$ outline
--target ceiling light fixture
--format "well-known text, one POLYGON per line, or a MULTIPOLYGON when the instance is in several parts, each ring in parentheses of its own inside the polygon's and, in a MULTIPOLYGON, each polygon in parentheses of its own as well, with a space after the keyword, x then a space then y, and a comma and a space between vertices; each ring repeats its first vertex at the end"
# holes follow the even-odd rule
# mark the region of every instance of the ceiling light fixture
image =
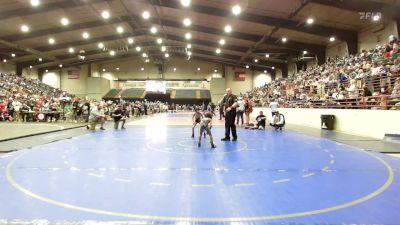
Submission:
POLYGON ((257 63, 258 61, 258 59, 254 59, 254 62, 257 63))
POLYGON ((191 49, 192 47, 192 45, 191 44, 187 44, 186 48, 191 49))
POLYGON ((287 42, 287 38, 285 37, 283 37, 282 40, 283 43, 286 43, 287 42))
POLYGON ((129 44, 133 44, 134 43, 134 39, 132 38, 128 38, 128 42, 129 44))
POLYGON ((148 56, 145 52, 144 54, 143 52, 142 57, 147 58, 148 56))
POLYGON ((105 19, 109 19, 110 18, 110 14, 109 11, 105 10, 103 10, 101 14, 102 18, 105 19))
POLYGON ((330 37, 329 41, 332 42, 336 41, 335 40, 335 37, 331 36, 333 37, 330 37))
POLYGON ((272 67, 272 70, 275 70, 275 67, 272 67))
POLYGON ((233 30, 232 29, 231 25, 227 25, 224 27, 224 31, 227 33, 229 33, 233 30))
POLYGON ((115 69, 118 71, 121 69, 118 67, 115 69))
POLYGON ((25 33, 29 31, 30 30, 29 26, 25 25, 22 25, 21 27, 21 31, 25 33))
POLYGON ((16 57, 16 55, 17 54, 13 53, 12 52, 11 57, 15 58, 13 57, 16 57))
POLYGON ((191 20, 189 18, 185 18, 183 21, 184 26, 188 27, 189 26, 191 25, 191 20))
POLYGON ((219 42, 220 45, 225 45, 226 41, 224 39, 220 39, 219 42))
POLYGON ((265 57, 268 58, 271 56, 268 54, 266 54, 265 57))
POLYGON ((119 34, 122 34, 124 32, 124 28, 122 26, 118 26, 116 30, 119 34))
POLYGON ((158 38, 156 42, 158 43, 156 44, 162 44, 163 42, 162 38, 158 38))
POLYGON ((112 56, 113 56, 117 53, 113 50, 112 50, 108 53, 112 56))
POLYGON ((306 55, 308 53, 305 49, 305 51, 303 51, 303 54, 306 55))
POLYGON ((249 69, 249 65, 246 65, 246 69, 249 69))
POLYGON ((168 58, 169 57, 169 53, 165 53, 165 57, 168 58))
POLYGON ((41 62, 42 62, 43 59, 42 58, 38 58, 38 61, 41 62))
POLYGON ((142 14, 143 19, 147 19, 146 20, 150 18, 150 13, 148 11, 144 11, 142 14))
POLYGON ((3 59, 3 62, 6 63, 8 61, 5 59, 3 59))
POLYGON ((216 51, 217 54, 220 54, 221 53, 221 49, 217 48, 216 51))
POLYGON ((190 6, 191 2, 191 0, 180 0, 180 1, 182 5, 182 6, 186 7, 190 6))
POLYGON ((59 64, 59 67, 62 68, 64 66, 61 64, 59 64))
POLYGON ((98 42, 98 47, 99 49, 103 49, 104 47, 104 45, 101 41, 99 44, 98 42))
POLYGON ((235 15, 239 15, 241 12, 242 11, 240 6, 238 5, 234 5, 232 8, 232 13, 235 15))
POLYGON ((191 50, 190 52, 189 50, 187 53, 188 56, 191 56, 192 54, 191 50))
POLYGON ((141 51, 141 47, 139 46, 138 46, 135 48, 137 52, 140 52, 141 51))
POLYGON ((158 30, 157 29, 157 28, 153 26, 154 27, 151 27, 150 31, 152 34, 156 34, 158 30))
POLYGON ((176 69, 178 68, 173 68, 174 71, 178 70, 176 69))
POLYGON ((199 68, 198 66, 197 71, 200 71, 200 67, 199 68))
POLYGON ((166 47, 164 46, 162 46, 161 49, 162 52, 165 52, 166 51, 166 47))
POLYGON ((264 74, 268 73, 267 72, 267 70, 264 70, 264 74))
POLYGON ((55 40, 53 38, 49 38, 48 41, 49 44, 55 44, 55 40))
POLYGON ((190 40, 192 37, 191 33, 186 33, 185 35, 185 39, 188 40, 190 40))
POLYGON ((142 66, 141 71, 144 71, 144 68, 142 66))
POLYGON ((82 36, 84 39, 88 39, 90 36, 91 35, 87 32, 84 32, 82 35, 82 36))
POLYGON ((31 69, 34 67, 32 65, 28 67, 31 69))
POLYGON ((74 53, 75 52, 74 48, 71 47, 68 49, 69 53, 74 53))
POLYGON ((60 21, 63 26, 65 26, 69 25, 69 19, 65 17, 63 17, 60 21))
POLYGON ((313 18, 309 18, 306 20, 307 24, 313 24, 314 23, 314 19, 313 18))
POLYGON ((36 7, 40 5, 40 0, 31 0, 30 3, 33 7, 36 7))

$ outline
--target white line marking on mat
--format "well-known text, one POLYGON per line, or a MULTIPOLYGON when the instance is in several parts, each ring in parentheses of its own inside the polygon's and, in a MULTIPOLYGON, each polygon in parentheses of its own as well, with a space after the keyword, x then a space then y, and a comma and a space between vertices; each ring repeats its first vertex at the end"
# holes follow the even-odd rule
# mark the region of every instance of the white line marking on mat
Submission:
POLYGON ((89 176, 100 177, 104 177, 104 175, 91 173, 88 173, 89 176))
POLYGON ((291 180, 289 179, 283 179, 281 180, 274 180, 273 183, 279 183, 288 182, 291 180))
POLYGON ((315 175, 315 173, 308 173, 310 174, 306 174, 302 176, 304 178, 309 177, 315 175))
POLYGON ((235 187, 239 187, 250 186, 254 186, 257 184, 253 183, 241 183, 237 184, 234 184, 235 187))
POLYGON ((113 180, 120 182, 132 182, 132 180, 126 179, 116 178, 113 180))
POLYGON ((166 183, 151 182, 150 185, 157 186, 170 186, 170 184, 166 183))

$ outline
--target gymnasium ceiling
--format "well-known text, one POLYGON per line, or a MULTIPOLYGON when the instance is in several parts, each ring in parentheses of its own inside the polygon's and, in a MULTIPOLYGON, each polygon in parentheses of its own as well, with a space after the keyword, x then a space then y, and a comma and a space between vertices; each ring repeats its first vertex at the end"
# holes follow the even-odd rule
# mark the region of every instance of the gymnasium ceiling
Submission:
POLYGON ((188 58, 190 53, 192 58, 230 65, 242 66, 249 65, 253 68, 263 70, 270 70, 274 67, 280 68, 286 65, 288 57, 302 57, 307 50, 306 56, 323 56, 327 45, 340 41, 357 42, 357 32, 373 24, 398 17, 397 13, 400 12, 400 1, 394 0, 220 0, 190 0, 190 5, 186 7, 181 4, 181 0, 32 0, 40 3, 36 6, 31 5, 31 0, 1 0, 0 7, 0 54, 1 60, 15 62, 21 67, 35 67, 42 70, 58 68, 61 63, 65 67, 130 57, 136 57, 158 63, 174 58, 188 58), (371 19, 361 20, 359 12, 382 12, 382 17, 378 22, 371 19), (242 12, 238 15, 234 15, 231 7, 235 5, 240 5, 242 12), (183 23, 184 18, 190 18, 192 24, 186 27, 183 23), (224 31, 226 24, 233 28, 230 34, 224 31), (150 13, 150 19, 143 19, 144 10, 150 13), (29 26, 29 31, 23 33, 21 25, 29 26), (61 18, 68 18, 68 25, 62 25, 61 18), (109 12, 109 18, 103 18, 103 11, 109 12), (83 38, 83 32, 90 34, 88 39, 83 38), (186 33, 191 33, 191 39, 184 38, 186 33), (157 33, 151 33, 151 27, 157 28, 157 33), (312 24, 306 23, 310 17, 314 20, 312 24), (161 46, 165 46, 166 52, 161 52, 161 46), (85 60, 80 59, 78 55, 85 55, 85 60), (162 38, 162 44, 157 43, 158 38, 162 38), (222 38, 225 42, 224 46, 219 43, 222 38), (137 46, 141 46, 141 52, 136 51, 137 46), (147 54, 148 58, 142 57, 143 52, 147 54), (48 39, 53 39, 54 43, 50 44, 48 39), (101 41, 103 48, 97 47, 101 41), (217 54, 216 49, 220 49, 221 53, 217 54), (284 44, 282 38, 288 39, 284 44), (119 33, 116 29, 124 29, 119 33), (133 38, 133 44, 128 40, 133 38), (82 49, 85 54, 79 54, 82 49), (336 41, 329 41, 333 37, 336 41), (188 43, 193 48, 188 48, 188 43), (116 55, 111 55, 112 50, 116 55), (169 57, 164 56, 168 53, 169 57))

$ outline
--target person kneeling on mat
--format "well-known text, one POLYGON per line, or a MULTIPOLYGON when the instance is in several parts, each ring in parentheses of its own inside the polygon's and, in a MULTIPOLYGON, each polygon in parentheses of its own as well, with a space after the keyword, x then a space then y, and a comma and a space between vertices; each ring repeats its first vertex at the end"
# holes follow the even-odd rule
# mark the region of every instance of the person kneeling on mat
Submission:
POLYGON ((279 110, 278 112, 277 110, 272 118, 272 122, 271 120, 270 126, 272 126, 276 129, 274 130, 278 130, 278 129, 282 130, 282 126, 283 128, 285 124, 285 119, 283 114, 279 113, 279 110))
POLYGON ((213 139, 211 131, 212 125, 212 113, 208 112, 206 112, 204 117, 202 119, 200 123, 200 131, 199 138, 198 147, 201 147, 201 142, 202 134, 206 132, 209 135, 210 139, 211 146, 212 148, 216 148, 215 144, 213 143, 213 139))
POLYGON ((114 129, 118 129, 119 123, 121 120, 122 122, 122 124, 121 129, 125 129, 124 124, 125 126, 126 118, 125 111, 122 106, 123 105, 118 105, 116 110, 112 113, 112 116, 114 120, 114 129))
POLYGON ((87 129, 95 130, 95 128, 98 123, 101 125, 100 130, 105 130, 103 126, 104 126, 105 120, 105 115, 103 110, 103 106, 100 104, 92 109, 89 116, 89 125, 87 125, 87 129))

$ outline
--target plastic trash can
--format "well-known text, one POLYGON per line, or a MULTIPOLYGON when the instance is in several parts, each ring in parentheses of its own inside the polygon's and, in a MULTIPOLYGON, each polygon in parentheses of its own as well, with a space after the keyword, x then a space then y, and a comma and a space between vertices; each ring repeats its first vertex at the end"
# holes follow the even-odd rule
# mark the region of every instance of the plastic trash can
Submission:
POLYGON ((334 125, 335 117, 334 115, 321 115, 321 129, 332 130, 334 129, 334 125))

